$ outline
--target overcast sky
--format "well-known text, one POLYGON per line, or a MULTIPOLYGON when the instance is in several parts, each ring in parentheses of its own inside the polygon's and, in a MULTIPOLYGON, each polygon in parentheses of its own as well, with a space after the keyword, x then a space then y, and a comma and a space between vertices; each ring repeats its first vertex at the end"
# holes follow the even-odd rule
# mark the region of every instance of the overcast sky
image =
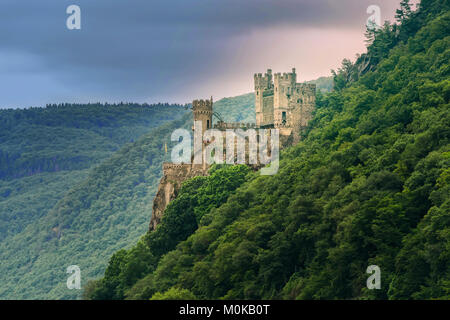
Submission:
POLYGON ((354 58, 357 53, 365 52, 364 39, 365 24, 369 15, 366 11, 371 4, 381 7, 381 20, 391 20, 400 0, 69 0, 0 0, 0 108, 42 106, 48 103, 70 102, 123 101, 148 102, 188 102, 195 98, 205 98, 212 95, 217 99, 253 91, 253 74, 271 68, 276 72, 286 72, 296 67, 300 82, 330 75, 330 69, 338 67, 343 58, 354 58), (74 3, 81 8, 81 30, 68 30, 66 8, 74 3))

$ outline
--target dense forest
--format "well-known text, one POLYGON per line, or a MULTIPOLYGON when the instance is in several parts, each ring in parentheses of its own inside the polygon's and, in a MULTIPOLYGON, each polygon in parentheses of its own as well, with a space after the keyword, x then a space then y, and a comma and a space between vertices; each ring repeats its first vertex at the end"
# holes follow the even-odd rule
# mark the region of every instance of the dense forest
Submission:
MULTIPOLYGON (((0 298, 41 297, 22 294, 18 285, 21 274, 33 270, 33 264, 40 251, 32 249, 31 242, 44 249, 45 243, 40 243, 34 236, 37 229, 45 226, 49 211, 64 197, 66 193, 89 176, 89 172, 127 144, 137 140, 142 135, 163 124, 180 118, 186 113, 185 106, 161 104, 149 105, 123 104, 98 104, 76 105, 69 104, 49 105, 44 108, 14 109, 0 110, 0 254, 2 261, 0 268, 0 298)), ((41 268, 50 266, 49 262, 41 268)))
POLYGON ((149 105, 129 104, 96 104, 76 105, 70 104, 48 105, 44 108, 12 109, 0 110, 0 179, 8 179, 34 175, 43 172, 56 172, 66 170, 74 170, 87 168, 103 160, 126 143, 134 141, 143 134, 148 132, 149 128, 156 127, 166 121, 175 119, 183 113, 185 106, 162 104, 149 105))
POLYGON ((300 143, 282 152, 279 173, 273 176, 261 176, 240 166, 213 167, 210 177, 195 178, 185 183, 178 198, 169 205, 160 224, 154 232, 148 233, 131 249, 118 251, 111 258, 103 278, 86 283, 83 297, 94 299, 450 299, 450 82, 449 78, 450 4, 448 0, 422 0, 417 11, 412 11, 408 1, 403 0, 394 24, 387 23, 380 29, 367 32, 368 50, 353 63, 345 59, 341 68, 334 72, 334 91, 326 94, 318 93, 314 119, 300 143), (381 270, 381 290, 366 289, 366 267, 377 264, 381 270))

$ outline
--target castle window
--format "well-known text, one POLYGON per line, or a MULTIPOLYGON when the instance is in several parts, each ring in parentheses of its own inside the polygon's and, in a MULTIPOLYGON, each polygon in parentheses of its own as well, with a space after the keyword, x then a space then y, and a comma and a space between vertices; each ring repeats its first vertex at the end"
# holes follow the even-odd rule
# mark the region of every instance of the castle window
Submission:
POLYGON ((287 120, 286 119, 286 112, 282 112, 282 121, 283 125, 285 125, 287 120))
POLYGON ((210 120, 207 120, 207 129, 211 128, 210 127, 210 120))

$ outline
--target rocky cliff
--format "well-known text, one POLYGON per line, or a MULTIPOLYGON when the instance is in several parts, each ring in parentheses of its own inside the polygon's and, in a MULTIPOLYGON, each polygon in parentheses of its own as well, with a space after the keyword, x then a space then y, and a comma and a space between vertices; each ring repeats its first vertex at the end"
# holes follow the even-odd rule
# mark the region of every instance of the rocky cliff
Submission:
POLYGON ((150 231, 155 230, 156 227, 161 221, 164 211, 169 203, 176 198, 177 194, 181 187, 183 182, 191 178, 198 176, 204 176, 208 174, 208 170, 201 165, 183 164, 163 163, 163 176, 160 182, 157 193, 154 199, 153 203, 152 216, 150 222, 149 229, 150 231))

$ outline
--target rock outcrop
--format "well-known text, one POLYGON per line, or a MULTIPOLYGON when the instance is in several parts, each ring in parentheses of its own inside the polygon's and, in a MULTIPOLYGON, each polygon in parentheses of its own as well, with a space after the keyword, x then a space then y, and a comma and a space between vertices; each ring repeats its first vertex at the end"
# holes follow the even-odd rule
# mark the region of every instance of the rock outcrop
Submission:
POLYGON ((153 202, 153 206, 152 215, 149 228, 150 231, 154 230, 161 220, 165 209, 170 202, 175 199, 180 189, 183 182, 191 178, 198 176, 204 176, 208 174, 208 171, 204 169, 202 165, 183 164, 163 163, 163 176, 160 182, 157 193, 153 202))

